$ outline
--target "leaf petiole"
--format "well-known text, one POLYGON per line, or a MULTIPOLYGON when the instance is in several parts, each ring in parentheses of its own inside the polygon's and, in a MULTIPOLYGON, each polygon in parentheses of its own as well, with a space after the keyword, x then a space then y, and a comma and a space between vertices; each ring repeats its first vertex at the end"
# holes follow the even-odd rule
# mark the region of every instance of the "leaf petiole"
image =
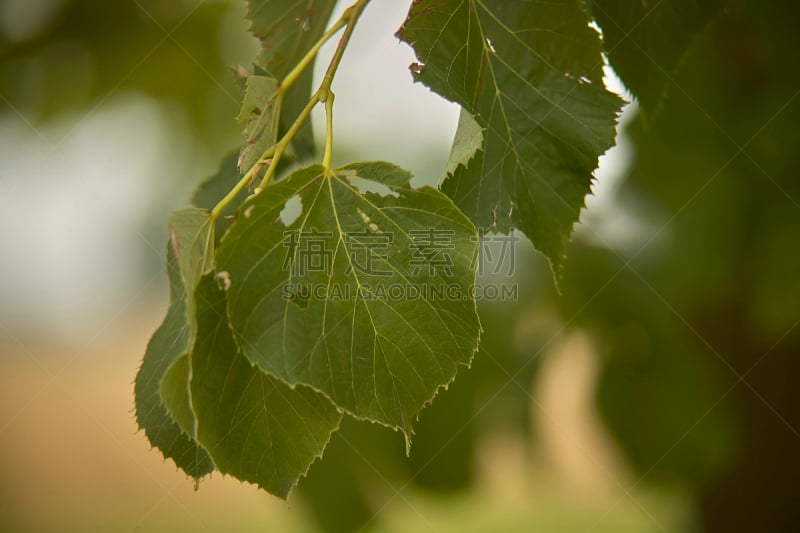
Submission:
POLYGON ((345 50, 349 42, 356 24, 369 0, 359 0, 343 12, 342 18, 346 18, 346 28, 341 37, 329 65, 320 87, 320 91, 330 91, 332 82, 340 63, 345 50))
POLYGON ((331 165, 333 146, 333 105, 335 96, 333 92, 328 91, 325 99, 326 121, 326 136, 325 149, 322 163, 326 171, 330 169, 331 165))

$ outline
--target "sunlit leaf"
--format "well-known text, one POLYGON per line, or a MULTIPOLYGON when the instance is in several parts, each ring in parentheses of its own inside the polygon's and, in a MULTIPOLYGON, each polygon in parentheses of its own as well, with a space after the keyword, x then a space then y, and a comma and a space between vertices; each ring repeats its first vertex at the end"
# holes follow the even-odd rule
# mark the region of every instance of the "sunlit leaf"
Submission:
POLYGON ((366 418, 403 430, 408 437, 412 431, 412 420, 441 387, 454 379, 459 364, 469 364, 477 345, 479 324, 471 292, 475 281, 476 229, 445 195, 431 188, 410 189, 410 173, 388 163, 356 163, 327 174, 321 166, 309 166, 272 185, 240 207, 238 218, 224 239, 217 255, 218 271, 228 285, 230 324, 245 356, 264 371, 293 385, 302 383, 325 393, 337 406, 360 418, 366 418))

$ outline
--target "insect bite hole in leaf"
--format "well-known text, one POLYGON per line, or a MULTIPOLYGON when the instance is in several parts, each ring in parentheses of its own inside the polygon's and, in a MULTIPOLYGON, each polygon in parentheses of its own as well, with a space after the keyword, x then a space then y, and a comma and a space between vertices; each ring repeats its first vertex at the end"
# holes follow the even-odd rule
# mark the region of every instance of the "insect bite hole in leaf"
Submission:
POLYGON ((357 176, 354 172, 350 174, 340 174, 340 176, 345 177, 346 181, 360 193, 363 195, 370 193, 385 197, 390 196, 395 198, 399 197, 399 193, 384 184, 357 176))
POLYGON ((299 217, 302 212, 302 204, 300 195, 294 195, 285 202, 284 207, 280 213, 279 219, 282 224, 287 227, 294 223, 299 217))

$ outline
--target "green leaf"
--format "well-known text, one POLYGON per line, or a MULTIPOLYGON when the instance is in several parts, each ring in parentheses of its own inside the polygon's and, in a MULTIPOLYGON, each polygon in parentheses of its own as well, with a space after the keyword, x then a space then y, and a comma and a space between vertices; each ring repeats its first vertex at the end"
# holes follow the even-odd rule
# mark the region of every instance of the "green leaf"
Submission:
POLYGON ((218 469, 222 472, 253 483, 273 494, 284 498, 317 457, 321 456, 332 432, 338 427, 342 414, 322 395, 304 386, 291 387, 254 367, 240 354, 227 323, 226 310, 226 293, 219 289, 215 275, 207 275, 196 290, 197 310, 197 337, 191 359, 192 368, 191 379, 192 402, 198 418, 198 439, 211 454, 218 469))
POLYGON ((239 170, 244 173, 260 161, 263 154, 277 142, 281 100, 279 96, 277 80, 266 76, 252 75, 247 78, 247 86, 239 116, 237 120, 244 129, 244 134, 246 142, 241 152, 238 163, 239 170))
POLYGON ((467 111, 462 108, 460 113, 459 120, 446 170, 447 174, 454 174, 460 165, 466 167, 478 151, 482 149, 484 136, 483 130, 472 115, 467 111))
POLYGON ((173 212, 169 219, 169 227, 170 241, 174 252, 181 278, 185 288, 187 301, 187 312, 192 313, 193 292, 201 277, 207 272, 213 269, 214 263, 214 226, 208 210, 201 208, 189 208, 173 212))
MULTIPOLYGON (((265 70, 277 80, 282 80, 321 37, 325 30, 336 2, 335 0, 248 0, 248 18, 252 21, 251 30, 260 40, 262 49, 257 65, 265 70)), ((283 97, 281 120, 281 131, 285 131, 299 114, 311 97, 313 71, 309 67, 301 75, 283 97)), ((314 142, 311 123, 307 121, 295 137, 293 145, 299 157, 309 157, 314 151, 314 142)))
POLYGON ((184 293, 186 314, 185 325, 188 332, 185 353, 174 361, 162 378, 159 389, 163 403, 171 416, 186 434, 195 439, 196 426, 189 386, 191 361, 187 354, 191 352, 194 343, 197 329, 194 320, 196 304, 194 298, 194 291, 203 275, 213 269, 214 261, 214 225, 207 210, 200 208, 188 208, 173 213, 169 220, 169 229, 171 246, 175 257, 184 293))
POLYGON ((475 282, 476 229, 445 195, 429 187, 410 189, 410 173, 388 163, 354 163, 327 174, 321 166, 309 166, 270 186, 240 207, 239 216, 222 242, 217 257, 219 274, 227 280, 230 324, 245 357, 265 371, 292 385, 303 384, 325 393, 336 405, 359 418, 367 418, 412 434, 412 420, 441 387, 454 379, 459 364, 468 365, 477 346, 480 326, 471 292, 475 282), (285 207, 300 202, 303 208, 294 221, 286 220, 285 207), (450 293, 414 298, 410 291, 445 290, 450 293), (361 187, 385 192, 360 192, 361 187))
POLYGON ((191 371, 189 354, 183 354, 169 367, 162 378, 159 390, 163 403, 172 418, 185 434, 196 440, 196 417, 193 409, 190 389, 191 371))
POLYGON ((726 4, 726 0, 673 0, 632 2, 628 0, 587 0, 588 7, 603 31, 603 39, 611 65, 627 87, 638 99, 647 112, 653 113, 658 110, 671 83, 670 78, 676 71, 695 37, 726 4))
POLYGON ((549 259, 557 277, 563 260, 564 245, 584 203, 599 156, 614 144, 616 118, 623 101, 605 89, 602 80, 601 40, 576 0, 499 2, 486 0, 419 0, 413 3, 408 18, 397 35, 413 46, 421 64, 411 65, 415 78, 443 96, 462 105, 485 131, 484 147, 465 168, 459 167, 446 180, 441 188, 482 229, 506 232, 513 227, 520 228, 549 259))
POLYGON ((138 427, 144 431, 151 444, 159 449, 165 457, 172 459, 178 467, 197 480, 213 471, 214 465, 209 455, 186 434, 181 429, 171 416, 162 402, 159 389, 162 378, 173 363, 188 351, 189 329, 186 321, 185 294, 177 262, 172 247, 167 246, 167 270, 170 282, 170 303, 165 319, 151 338, 135 381, 135 405, 138 427))

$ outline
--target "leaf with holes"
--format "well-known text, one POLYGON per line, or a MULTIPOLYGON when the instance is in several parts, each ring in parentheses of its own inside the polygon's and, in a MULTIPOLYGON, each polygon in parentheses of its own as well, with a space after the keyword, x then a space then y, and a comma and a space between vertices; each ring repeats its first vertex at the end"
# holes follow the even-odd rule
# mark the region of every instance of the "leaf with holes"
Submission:
POLYGON ((441 189, 481 228, 506 232, 513 227, 519 227, 549 259, 557 277, 563 261, 565 239, 569 237, 590 187, 598 156, 614 144, 616 120, 622 101, 603 87, 601 45, 598 33, 588 26, 589 18, 576 0, 496 2, 485 0, 416 0, 398 36, 413 46, 420 62, 411 66, 415 78, 446 98, 456 102, 472 114, 485 133, 483 147, 466 167, 460 166, 450 173, 441 189))
POLYGON ((339 407, 356 417, 372 420, 404 431, 410 438, 413 419, 440 388, 453 380, 459 365, 469 364, 478 342, 479 324, 472 292, 475 281, 477 242, 475 228, 445 195, 429 187, 411 189, 409 173, 389 163, 357 163, 326 173, 322 166, 307 167, 272 185, 240 207, 237 219, 222 242, 217 255, 217 272, 227 280, 228 310, 231 327, 244 356, 266 372, 292 385, 306 385, 324 393, 339 407))

